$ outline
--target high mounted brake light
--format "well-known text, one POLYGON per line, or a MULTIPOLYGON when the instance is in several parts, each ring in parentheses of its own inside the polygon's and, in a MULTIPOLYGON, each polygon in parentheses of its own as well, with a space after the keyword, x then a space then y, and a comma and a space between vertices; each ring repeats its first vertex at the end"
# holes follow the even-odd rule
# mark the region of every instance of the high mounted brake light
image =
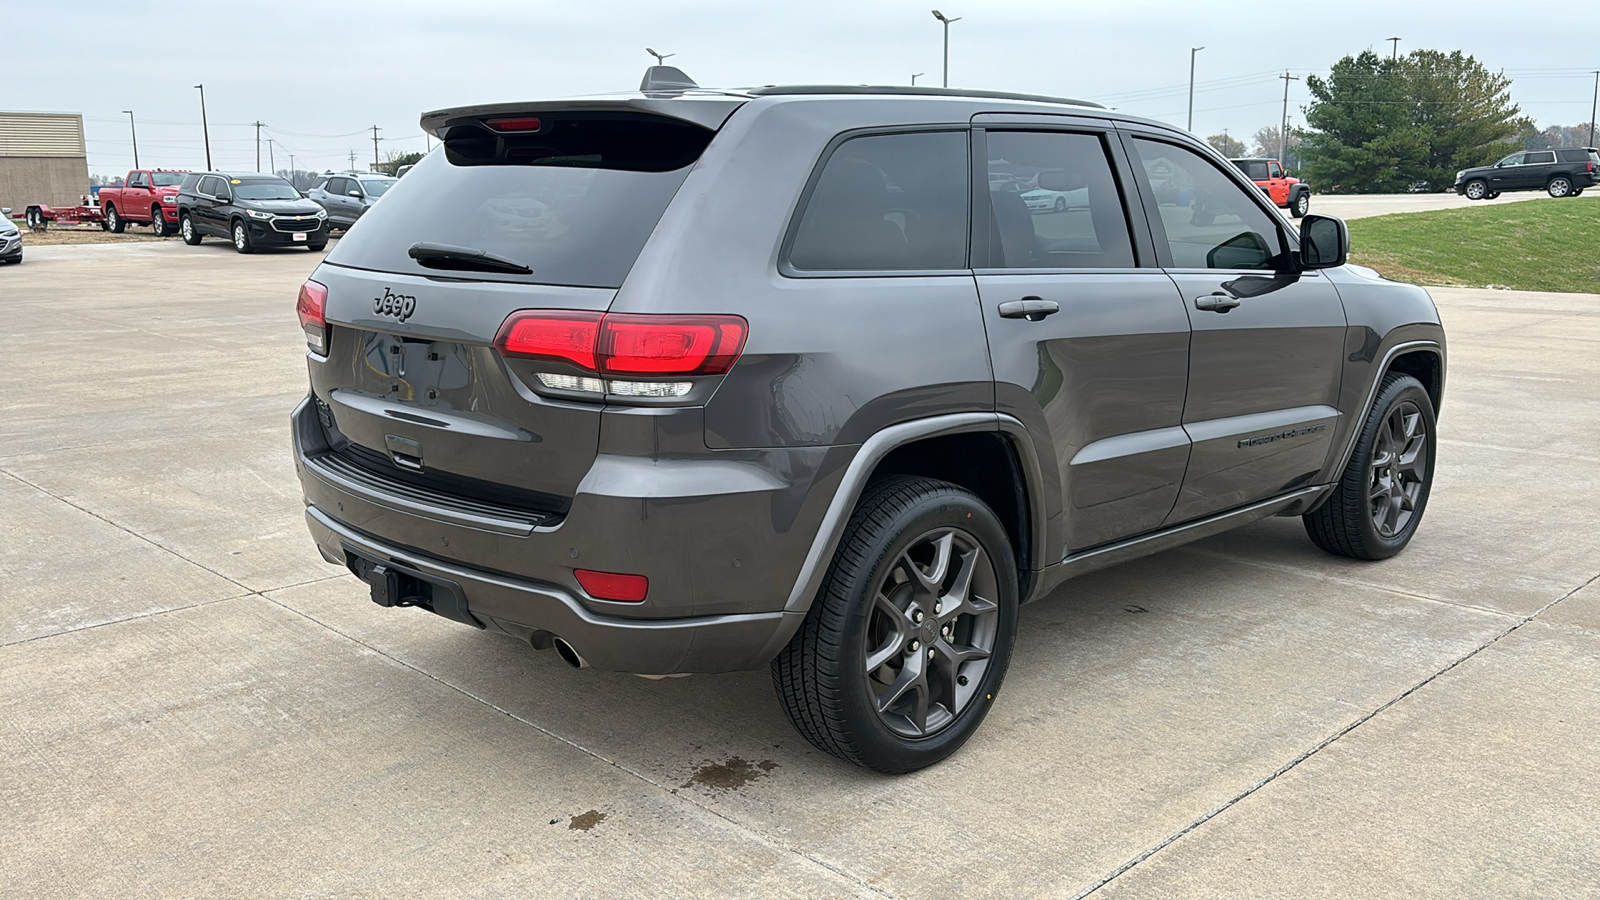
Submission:
POLYGON ((321 355, 326 355, 328 348, 328 331, 325 316, 328 288, 317 282, 308 279, 301 286, 297 300, 297 314, 302 328, 305 333, 309 349, 321 355))
MULTIPOLYGON (((638 315, 567 311, 523 310, 508 316, 494 344, 506 356, 566 363, 586 372, 605 377, 647 378, 680 377, 723 374, 731 368, 743 349, 749 325, 742 317, 730 315, 638 315)), ((680 396, 688 390, 687 383, 673 383, 673 390, 661 392, 649 386, 656 382, 612 381, 610 392, 627 396, 680 396)), ((576 388, 579 380, 562 374, 559 386, 541 375, 547 385, 580 390, 595 390, 599 386, 576 388)))
POLYGON ((484 123, 497 132, 535 132, 540 130, 542 126, 541 118, 535 117, 506 117, 486 119, 484 123))

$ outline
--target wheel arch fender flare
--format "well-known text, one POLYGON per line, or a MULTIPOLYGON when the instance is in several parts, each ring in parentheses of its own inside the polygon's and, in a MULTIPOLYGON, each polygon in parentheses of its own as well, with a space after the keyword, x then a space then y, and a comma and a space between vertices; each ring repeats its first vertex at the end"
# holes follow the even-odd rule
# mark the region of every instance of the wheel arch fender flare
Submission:
POLYGON ((1442 397, 1445 379, 1445 358, 1443 346, 1437 341, 1429 339, 1413 339, 1399 342, 1390 347, 1377 365, 1372 368, 1373 375, 1367 387, 1364 400, 1353 416, 1350 432, 1330 471, 1335 479, 1344 471, 1353 455, 1361 432, 1361 423, 1365 422, 1378 398, 1378 393, 1386 376, 1396 368, 1396 362, 1405 357, 1418 356, 1431 356, 1436 375, 1434 384, 1423 383, 1434 403, 1436 416, 1442 397))
POLYGON ((925 439, 968 433, 995 433, 1004 439, 1014 450, 1027 501, 1024 519, 1029 545, 1028 569, 1037 569, 1046 544, 1046 513, 1039 497, 1044 481, 1039 459, 1022 421, 994 411, 949 414, 893 424, 877 432, 863 442, 848 466, 817 530, 784 607, 785 612, 803 616, 816 595, 849 520, 875 469, 894 450, 925 439))

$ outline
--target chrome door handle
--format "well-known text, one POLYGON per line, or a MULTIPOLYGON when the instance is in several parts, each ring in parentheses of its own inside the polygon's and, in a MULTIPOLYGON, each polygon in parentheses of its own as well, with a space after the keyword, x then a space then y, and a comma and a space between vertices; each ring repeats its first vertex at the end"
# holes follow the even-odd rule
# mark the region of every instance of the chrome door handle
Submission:
POLYGON ((1059 304, 1054 301, 1044 300, 1034 295, 1020 300, 1008 301, 999 304, 998 309, 999 315, 1004 318, 1021 318, 1029 321, 1036 322, 1059 311, 1059 304))
POLYGON ((1237 298, 1223 293, 1216 293, 1195 298, 1194 303, 1196 309, 1204 311, 1213 311, 1225 314, 1230 310, 1240 305, 1241 301, 1237 298))

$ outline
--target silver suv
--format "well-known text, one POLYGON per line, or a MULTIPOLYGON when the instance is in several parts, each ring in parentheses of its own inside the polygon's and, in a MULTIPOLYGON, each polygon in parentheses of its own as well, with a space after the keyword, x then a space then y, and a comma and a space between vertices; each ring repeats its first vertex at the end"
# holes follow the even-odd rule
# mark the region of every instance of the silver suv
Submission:
POLYGON ((885 772, 914 771, 957 750, 999 696, 1023 603, 1044 597, 1068 578, 1271 516, 1303 516, 1312 541, 1342 556, 1376 560, 1398 553, 1414 535, 1429 497, 1446 339, 1428 294, 1346 263, 1348 233, 1337 219, 1308 215, 1296 231, 1229 162, 1184 132, 1085 103, 1022 95, 895 87, 774 87, 737 91, 700 90, 674 69, 658 68, 635 95, 441 109, 421 121, 442 142, 328 256, 299 293, 312 391, 292 417, 308 525, 324 558, 358 574, 381 606, 412 606, 558 652, 569 664, 658 676, 770 667, 784 710, 810 742, 847 760, 885 772), (1038 189, 1065 199, 1033 209, 1023 197, 1038 189))

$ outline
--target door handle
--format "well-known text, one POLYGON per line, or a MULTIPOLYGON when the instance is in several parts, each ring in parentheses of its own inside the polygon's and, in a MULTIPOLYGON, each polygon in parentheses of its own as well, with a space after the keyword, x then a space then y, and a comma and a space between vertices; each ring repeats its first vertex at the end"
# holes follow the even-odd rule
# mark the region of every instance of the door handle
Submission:
POLYGON ((1044 300, 1036 296, 1030 296, 1018 300, 1002 302, 998 307, 999 315, 1004 318, 1021 318, 1033 322, 1039 321, 1046 317, 1059 311, 1059 304, 1054 301, 1044 300))
POLYGON ((1198 310, 1207 311, 1213 311, 1225 314, 1230 310, 1240 305, 1241 301, 1237 298, 1224 293, 1216 293, 1195 298, 1194 305, 1198 310))

